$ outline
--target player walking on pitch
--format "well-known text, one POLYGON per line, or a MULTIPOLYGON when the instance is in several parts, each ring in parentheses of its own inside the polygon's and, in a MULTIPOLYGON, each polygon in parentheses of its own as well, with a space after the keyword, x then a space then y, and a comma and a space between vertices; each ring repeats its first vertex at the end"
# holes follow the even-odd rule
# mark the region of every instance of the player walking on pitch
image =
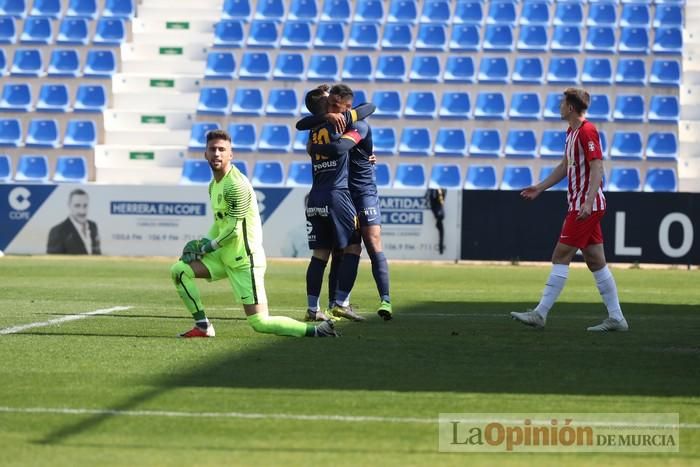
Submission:
POLYGON ((194 278, 202 278, 213 281, 227 278, 232 286, 236 300, 242 302, 248 322, 256 332, 299 337, 324 337, 337 335, 331 321, 324 321, 317 325, 304 323, 282 316, 269 316, 264 283, 266 264, 262 238, 262 226, 255 192, 247 178, 240 173, 232 163, 231 137, 226 131, 218 130, 208 132, 205 156, 215 177, 208 187, 215 221, 206 237, 188 242, 179 261, 171 267, 171 276, 178 293, 195 320, 195 327, 179 336, 186 338, 215 336, 214 328, 207 317, 194 278))
POLYGON ((581 88, 569 88, 564 91, 560 106, 561 118, 570 124, 567 132, 564 157, 560 163, 545 180, 522 191, 520 196, 533 201, 539 194, 568 176, 568 212, 552 256, 552 269, 539 303, 534 310, 523 312, 511 312, 512 318, 524 324, 538 328, 544 328, 548 313, 563 289, 568 276, 569 264, 578 250, 582 251, 584 259, 593 276, 609 315, 601 324, 587 328, 588 331, 627 331, 629 328, 621 310, 615 281, 606 263, 600 222, 606 211, 606 200, 602 190, 602 182, 604 173, 599 135, 595 126, 585 119, 585 113, 590 103, 590 94, 581 88))

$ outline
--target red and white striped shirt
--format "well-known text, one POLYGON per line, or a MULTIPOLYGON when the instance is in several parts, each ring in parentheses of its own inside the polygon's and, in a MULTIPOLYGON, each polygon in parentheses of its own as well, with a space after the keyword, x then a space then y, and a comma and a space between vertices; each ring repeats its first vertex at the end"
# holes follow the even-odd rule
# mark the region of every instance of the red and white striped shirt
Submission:
MULTIPOLYGON (((570 126, 567 131, 565 150, 565 156, 567 160, 568 192, 568 211, 579 211, 585 202, 585 198, 589 189, 590 175, 590 161, 597 159, 603 160, 598 131, 594 125, 585 119, 579 128, 573 131, 570 126)), ((592 211, 604 211, 606 207, 606 201, 602 189, 602 180, 592 206, 592 211)))

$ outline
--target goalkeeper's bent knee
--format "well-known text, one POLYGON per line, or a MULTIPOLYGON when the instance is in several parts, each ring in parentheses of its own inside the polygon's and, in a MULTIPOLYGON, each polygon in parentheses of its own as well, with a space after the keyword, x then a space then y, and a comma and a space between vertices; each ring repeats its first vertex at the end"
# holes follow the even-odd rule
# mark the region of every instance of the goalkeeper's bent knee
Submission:
POLYGON ((183 274, 190 278, 194 278, 195 276, 194 272, 190 266, 186 263, 182 261, 178 261, 172 266, 170 270, 172 279, 176 286, 180 283, 180 278, 183 274))

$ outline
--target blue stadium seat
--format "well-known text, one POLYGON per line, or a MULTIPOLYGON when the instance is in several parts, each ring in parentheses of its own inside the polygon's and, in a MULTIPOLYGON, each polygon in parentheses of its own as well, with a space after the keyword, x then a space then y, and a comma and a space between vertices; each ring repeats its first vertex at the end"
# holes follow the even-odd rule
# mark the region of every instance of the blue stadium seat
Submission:
POLYGON ((424 2, 421 15, 420 16, 420 22, 425 23, 448 24, 451 16, 451 9, 450 2, 446 0, 434 0, 429 2, 424 2))
POLYGON ((247 22, 251 19, 252 11, 250 0, 225 0, 223 6, 223 18, 241 20, 247 22))
POLYGON ((446 25, 442 24, 421 24, 419 27, 415 44, 415 50, 420 51, 443 51, 447 50, 447 38, 446 25))
POLYGON ((375 81, 402 82, 406 81, 406 66, 403 55, 380 55, 378 59, 375 74, 375 81))
POLYGON ((683 27, 683 5, 660 5, 656 4, 655 13, 653 23, 653 27, 683 27))
POLYGON ((455 10, 452 19, 454 25, 463 24, 473 24, 478 25, 482 24, 484 18, 483 3, 479 0, 475 0, 473 1, 458 1, 455 7, 455 10))
POLYGON ((376 105, 376 110, 373 116, 377 118, 399 118, 401 114, 402 104, 401 96, 399 91, 374 91, 372 98, 372 103, 376 105))
MULTIPOLYGON (((544 120, 555 121, 561 121, 560 107, 562 96, 561 92, 549 92, 546 98, 542 116, 544 120)), ((591 117, 587 114, 587 118, 591 117)))
POLYGON ((646 79, 646 69, 644 60, 636 58, 619 58, 617 66, 617 70, 615 76, 615 84, 623 85, 644 86, 646 79))
POLYGON ((316 22, 319 14, 319 12, 316 0, 292 0, 289 8, 289 12, 286 21, 303 21, 316 22))
POLYGON ((47 73, 49 77, 78 77, 80 74, 80 64, 78 52, 74 49, 53 49, 50 58, 47 73))
POLYGON ((41 112, 67 112, 69 109, 69 100, 68 89, 65 84, 56 84, 46 83, 41 86, 38 100, 36 106, 36 111, 41 112))
POLYGON ((469 152, 470 156, 483 157, 489 157, 498 158, 501 152, 501 138, 500 131, 496 129, 473 129, 471 136, 471 141, 469 147, 469 152))
POLYGON ((229 123, 228 130, 232 139, 232 148, 234 152, 250 152, 254 151, 257 145, 256 126, 250 123, 229 123))
POLYGON ((428 128, 404 127, 402 131, 401 140, 399 146, 399 151, 400 155, 419 156, 429 156, 432 148, 431 136, 428 128))
POLYGON ((325 0, 324 3, 321 16, 321 21, 340 21, 346 23, 350 21, 351 8, 349 0, 325 0))
POLYGON ((6 74, 7 64, 5 53, 3 49, 0 49, 0 77, 4 76, 6 74))
POLYGON ((263 100, 262 91, 258 88, 247 88, 237 87, 233 99, 231 110, 231 115, 240 115, 261 116, 263 113, 263 100))
POLYGON ((16 41, 16 20, 12 17, 7 16, 5 17, 0 16, 0 44, 14 44, 16 41))
POLYGON ((290 187, 305 186, 311 186, 313 179, 311 162, 291 161, 289 165, 287 180, 286 185, 290 187))
POLYGON ((412 189, 425 188, 427 184, 426 181, 425 168, 422 164, 398 163, 396 170, 396 174, 393 186, 395 188, 408 188, 412 189))
POLYGON ((517 16, 516 9, 516 2, 505 0, 500 1, 489 2, 489 7, 486 19, 486 24, 503 24, 514 25, 517 16))
POLYGON ((435 156, 440 157, 464 157, 468 155, 467 138, 466 131, 461 128, 440 128, 437 133, 434 151, 435 156))
POLYGON ((309 49, 311 46, 311 23, 305 22, 286 22, 281 37, 280 45, 282 48, 309 49))
POLYGON ((640 176, 639 169, 635 167, 612 167, 610 174, 610 178, 607 187, 607 191, 613 192, 626 191, 640 191, 640 176))
POLYGON ((265 111, 267 116, 296 116, 298 113, 299 103, 294 89, 271 89, 269 95, 267 105, 265 111))
POLYGON ((630 27, 636 27, 649 28, 650 16, 649 5, 645 3, 629 3, 622 5, 622 10, 620 16, 619 26, 623 28, 630 27))
POLYGON ((467 92, 455 91, 444 91, 439 112, 439 117, 445 119, 469 119, 471 112, 471 103, 469 94, 467 92))
POLYGON ((578 67, 576 59, 573 57, 565 57, 551 56, 550 58, 547 76, 547 82, 550 84, 578 84, 578 67))
POLYGON ((469 51, 479 51, 481 42, 480 35, 480 28, 478 25, 470 24, 455 24, 452 28, 449 45, 449 50, 454 51, 466 52, 469 51))
POLYGON ((365 54, 358 55, 346 55, 344 61, 342 75, 342 79, 345 81, 371 81, 373 72, 372 67, 372 62, 370 56, 365 54))
POLYGON ((208 79, 233 79, 235 75, 235 59, 233 53, 229 52, 209 52, 207 56, 207 62, 204 77, 208 79))
POLYGON ((52 179, 54 182, 65 183, 87 183, 88 174, 87 169, 87 163, 84 156, 58 156, 56 162, 56 168, 52 179))
POLYGON ((507 134, 504 153, 506 158, 535 158, 537 154, 537 138, 533 130, 518 130, 510 129, 507 134))
POLYGON ((97 133, 95 123, 91 120, 70 120, 68 122, 63 140, 63 148, 94 148, 97 143, 97 133))
POLYGON ((468 168, 465 182, 464 189, 471 190, 494 190, 498 188, 495 167, 488 165, 470 165, 468 168))
POLYGON ((200 89, 200 94, 197 109, 197 113, 206 114, 227 115, 229 110, 230 104, 228 90, 222 87, 204 87, 200 89))
POLYGON ((539 153, 541 158, 551 158, 560 159, 564 156, 566 137, 566 132, 564 131, 547 129, 543 131, 541 141, 540 149, 539 153))
POLYGON ((622 28, 618 49, 619 53, 632 54, 647 54, 649 51, 649 40, 648 31, 646 28, 636 27, 628 27, 626 28, 622 28))
POLYGON ((512 84, 542 84, 544 81, 544 72, 542 60, 538 57, 516 57, 514 65, 514 70, 511 78, 512 84))
POLYGON ((647 160, 673 160, 678 158, 678 143, 675 132, 653 132, 648 135, 648 138, 645 153, 647 160))
POLYGON ((259 20, 271 20, 280 22, 284 19, 285 13, 285 6, 283 0, 258 0, 256 9, 254 19, 259 20))
POLYGON ((475 69, 473 59, 469 56, 449 55, 445 64, 445 70, 443 76, 443 81, 446 83, 475 83, 475 69))
POLYGON ((53 33, 51 19, 44 17, 27 17, 24 22, 23 32, 21 33, 20 40, 22 43, 33 44, 50 44, 53 40, 53 33))
POLYGON ((384 8, 382 0, 359 0, 355 2, 356 6, 353 18, 353 22, 378 23, 382 23, 384 15, 384 8))
POLYGON ((575 52, 577 53, 582 51, 582 44, 581 29, 576 26, 555 26, 550 46, 550 50, 554 52, 575 52))
POLYGON ((103 85, 95 84, 80 84, 77 90, 74 106, 74 112, 102 112, 107 105, 107 100, 105 87, 103 85))
POLYGON ((680 61, 676 60, 670 60, 658 59, 653 61, 648 84, 656 86, 668 86, 677 87, 680 85, 681 75, 680 61))
POLYGON ((391 0, 388 10, 387 23, 409 23, 416 24, 418 15, 417 12, 417 0, 391 0))
POLYGON ((0 4, 0 16, 12 16, 18 18, 24 18, 26 15, 27 5, 25 0, 3 0, 0 4))
POLYGON ((598 3, 590 3, 586 25, 590 27, 599 26, 615 26, 617 22, 617 17, 616 2, 600 2, 598 3))
POLYGON ((62 7, 61 0, 34 0, 32 8, 30 12, 30 16, 36 16, 47 17, 53 19, 58 19, 61 15, 62 7))
POLYGON ((289 125, 277 124, 263 124, 258 146, 258 151, 275 152, 290 152, 292 143, 291 138, 291 131, 289 125))
POLYGON ((273 73, 273 79, 284 80, 292 80, 299 81, 303 79, 304 71, 304 61, 302 53, 279 52, 277 56, 273 73))
POLYGON ((655 28, 653 45, 652 47, 652 51, 657 54, 682 54, 683 45, 682 28, 678 27, 661 27, 659 28, 655 28))
POLYGON ((596 122, 610 121, 612 118, 611 113, 612 113, 609 99, 607 95, 603 94, 593 94, 591 97, 591 102, 587 114, 587 119, 596 122))
POLYGON ((663 123, 676 124, 680 118, 680 107, 678 97, 670 95, 652 95, 651 98, 649 107, 648 118, 649 123, 663 123))
POLYGON ((649 168, 646 173, 646 177, 643 189, 646 192, 673 192, 677 191, 677 179, 675 171, 673 168, 649 168))
POLYGON ((191 128, 188 146, 188 151, 204 151, 206 148, 206 135, 209 131, 222 129, 217 122, 194 122, 191 128))
POLYGON ((431 173, 429 185, 431 188, 435 188, 439 187, 447 189, 454 188, 461 188, 462 182, 460 168, 457 164, 434 164, 431 170, 431 173))
POLYGON ((440 59, 435 55, 414 55, 409 76, 410 81, 417 82, 431 82, 435 83, 440 82, 441 78, 440 59))
POLYGON ((474 118, 479 119, 490 119, 501 120, 505 119, 506 113, 505 98, 502 92, 478 92, 474 114, 474 118))
POLYGON ((506 166, 503 172, 503 176, 500 187, 501 190, 521 190, 530 186, 533 184, 533 176, 531 168, 528 166, 506 166))
POLYGON ((32 77, 38 77, 44 75, 41 52, 39 49, 16 49, 14 54, 13 63, 10 71, 12 75, 32 77))
POLYGON ((17 170, 14 178, 15 182, 33 182, 44 183, 48 182, 49 176, 49 169, 47 157, 43 155, 21 155, 18 161, 17 170))
POLYGON ((309 131, 296 131, 295 137, 292 148, 294 152, 299 153, 307 153, 306 148, 309 136, 309 131))
POLYGON ((413 42, 412 29, 412 25, 403 23, 389 23, 384 26, 381 44, 382 48, 386 50, 411 50, 413 42))
POLYGON ((69 0, 67 9, 64 16, 73 16, 89 18, 94 20, 98 17, 97 10, 97 0, 69 0))
POLYGON ((389 188, 391 185, 391 177, 390 168, 388 164, 384 163, 376 163, 374 167, 375 167, 375 182, 378 188, 389 188))
POLYGON ((102 17, 118 17, 128 19, 134 18, 135 10, 134 0, 106 0, 104 9, 102 12, 102 17))
POLYGON ((88 78, 110 78, 116 71, 116 59, 113 50, 97 49, 88 50, 83 71, 83 77, 88 78))
POLYGON ((612 84, 612 65, 610 59, 606 58, 587 57, 584 61, 581 79, 582 84, 587 85, 608 85, 612 84))
POLYGON ((337 22, 320 22, 317 27, 316 36, 313 44, 314 48, 323 49, 343 49, 345 41, 345 32, 343 23, 337 22))
POLYGON ((615 107, 613 114, 614 121, 633 122, 643 122, 645 112, 643 96, 635 95, 622 95, 618 94, 616 98, 615 107))
POLYGON ((118 45, 125 41, 126 33, 124 19, 120 18, 108 18, 110 17, 97 20, 95 33, 92 42, 96 45, 118 45))
MULTIPOLYGON (((568 190, 568 177, 565 176, 563 179, 553 186, 549 188, 549 190, 562 191, 568 190)), ((544 181, 554 170, 555 166, 545 166, 540 169, 539 182, 544 181)))
POLYGON ((583 25, 583 7, 581 3, 577 2, 557 2, 554 15, 553 24, 555 26, 562 26, 562 25, 579 27, 583 25))
POLYGON ((12 177, 12 167, 11 160, 9 156, 4 154, 0 154, 0 183, 5 183, 10 181, 12 177))
POLYGON ((347 47, 350 49, 373 50, 379 49, 379 28, 377 24, 357 23, 353 23, 350 30, 348 43, 347 47))
POLYGON ((356 105, 363 103, 369 102, 367 95, 365 91, 361 89, 353 89, 353 95, 354 93, 353 102, 356 105))
POLYGON ((0 147, 19 147, 22 143, 22 135, 21 120, 14 118, 2 118, 0 121, 0 147))
POLYGON ((307 80, 314 81, 323 81, 330 82, 337 81, 339 76, 339 69, 336 55, 326 55, 312 54, 307 73, 307 80))
POLYGON ((238 48, 243 46, 243 24, 241 20, 225 19, 227 20, 222 20, 216 23, 214 31, 214 46, 219 47, 233 47, 238 48))
POLYGON ((404 118, 413 118, 432 119, 437 117, 437 106, 435 93, 431 91, 410 91, 408 94, 404 111, 404 118))
POLYGON ((88 20, 85 18, 72 18, 68 17, 62 19, 60 25, 58 34, 56 40, 56 44, 86 45, 89 40, 88 20))
POLYGON ((263 80, 268 80, 271 73, 270 59, 268 53, 263 51, 259 52, 246 51, 243 54, 239 71, 238 79, 263 80))
POLYGON ((517 92, 512 94, 511 99, 511 104, 509 112, 509 118, 512 120, 540 120, 541 106, 539 95, 538 93, 526 92, 517 92))
POLYGON ((255 164, 251 181, 254 186, 283 186, 284 180, 284 173, 282 163, 279 161, 273 161, 257 160, 255 164))
POLYGON ((591 53, 615 53, 616 45, 615 33, 614 28, 605 26, 598 26, 594 27, 588 28, 587 36, 584 51, 591 53))
POLYGON ((484 55, 481 59, 478 76, 479 83, 500 83, 504 84, 508 83, 509 74, 508 60, 504 57, 497 57, 484 55))
POLYGON ((390 127, 374 127, 372 132, 375 155, 395 155, 397 147, 397 138, 395 129, 390 127))
POLYGON ((247 177, 248 177, 248 166, 246 161, 240 160, 235 160, 234 162, 233 160, 233 165, 238 169, 241 174, 247 177))
POLYGON ((504 52, 510 52, 514 50, 513 30, 512 26, 505 24, 488 24, 485 28, 484 37, 482 45, 482 50, 489 52, 501 51, 504 52))
POLYGON ((246 43, 247 47, 270 48, 276 48, 279 39, 278 26, 275 21, 261 20, 254 20, 250 26, 246 43))
POLYGON ((605 131, 601 130, 599 130, 599 136, 601 152, 602 152, 604 158, 607 158, 608 148, 606 133, 605 131))
MULTIPOLYGON (((538 52, 543 52, 547 51, 548 43, 547 27, 543 25, 522 25, 520 28, 519 38, 517 44, 517 51, 538 52)), ((532 5, 527 3, 524 5, 532 5)))
POLYGON ((614 133, 610 151, 610 158, 618 160, 637 160, 641 161, 643 156, 642 146, 643 146, 641 134, 636 131, 619 131, 619 130, 614 133))
POLYGON ((549 13, 549 4, 545 1, 531 1, 523 4, 519 20, 519 25, 548 25, 550 16, 549 13))
POLYGON ((30 147, 55 148, 60 146, 59 138, 58 121, 51 119, 32 119, 29 124, 25 141, 25 146, 30 147))
POLYGON ((181 177, 179 183, 183 185, 189 185, 208 184, 211 182, 213 175, 210 166, 206 160, 198 159, 185 159, 182 168, 181 177))
POLYGON ((16 83, 5 83, 3 87, 2 97, 0 100, 0 111, 26 112, 30 111, 32 102, 31 89, 29 85, 24 83, 20 84, 16 83))

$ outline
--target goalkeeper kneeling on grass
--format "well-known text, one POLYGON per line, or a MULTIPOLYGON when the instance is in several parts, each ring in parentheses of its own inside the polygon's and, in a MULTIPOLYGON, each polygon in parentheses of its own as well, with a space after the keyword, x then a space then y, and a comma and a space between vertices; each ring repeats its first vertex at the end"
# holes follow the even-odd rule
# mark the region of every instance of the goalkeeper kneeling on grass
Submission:
POLYGON ((214 217, 214 223, 205 239, 189 241, 184 248, 180 260, 171 267, 171 276, 179 295, 195 320, 195 327, 179 336, 186 338, 215 336, 214 328, 205 313, 195 278, 202 278, 211 281, 228 279, 237 300, 241 302, 250 325, 257 332, 300 337, 316 337, 337 336, 331 321, 324 321, 317 325, 304 323, 284 316, 269 316, 264 281, 266 262, 262 239, 262 227, 255 193, 249 181, 232 163, 231 137, 226 131, 216 130, 208 133, 205 157, 211 167, 214 177, 208 188, 214 217))

